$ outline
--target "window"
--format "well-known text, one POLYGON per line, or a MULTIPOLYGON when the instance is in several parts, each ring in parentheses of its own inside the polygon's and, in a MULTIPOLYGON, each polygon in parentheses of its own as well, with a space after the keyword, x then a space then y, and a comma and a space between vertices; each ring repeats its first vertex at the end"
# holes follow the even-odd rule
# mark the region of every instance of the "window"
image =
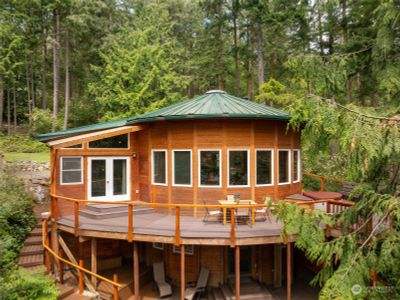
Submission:
POLYGON ((264 149, 258 149, 260 150, 256 150, 256 185, 260 186, 267 185, 272 185, 273 183, 273 152, 272 150, 264 149))
POLYGON ((82 144, 78 144, 70 146, 63 148, 64 149, 82 149, 82 147, 83 149, 82 144))
POLYGON ((293 150, 293 182, 299 182, 300 180, 301 161, 300 158, 300 150, 293 150))
POLYGON ((192 173, 191 169, 192 161, 192 154, 191 150, 173 150, 173 185, 180 186, 192 186, 192 173))
POLYGON ((164 250, 164 244, 162 243, 157 242, 153 242, 153 248, 160 250, 164 250))
POLYGON ((122 134, 124 135, 120 135, 107 138, 89 142, 89 148, 100 148, 107 149, 114 148, 125 149, 129 148, 129 139, 128 134, 122 134))
MULTIPOLYGON (((185 255, 193 255, 194 253, 194 246, 192 245, 185 245, 185 255)), ((181 252, 181 248, 179 246, 173 245, 173 253, 176 254, 180 254, 181 252)))
POLYGON ((286 184, 290 183, 290 150, 278 150, 278 180, 279 178, 278 184, 286 184))
POLYGON ((61 184, 79 184, 83 183, 82 178, 82 172, 83 166, 82 157, 61 157, 61 184))
POLYGON ((152 153, 152 182, 153 184, 162 185, 166 185, 167 183, 167 151, 165 150, 153 150, 152 153))
POLYGON ((248 186, 249 162, 249 150, 230 150, 228 156, 229 154, 228 175, 228 186, 248 186))
POLYGON ((199 170, 200 186, 205 187, 221 187, 221 169, 220 171, 221 164, 220 160, 221 154, 221 150, 199 150, 199 170))

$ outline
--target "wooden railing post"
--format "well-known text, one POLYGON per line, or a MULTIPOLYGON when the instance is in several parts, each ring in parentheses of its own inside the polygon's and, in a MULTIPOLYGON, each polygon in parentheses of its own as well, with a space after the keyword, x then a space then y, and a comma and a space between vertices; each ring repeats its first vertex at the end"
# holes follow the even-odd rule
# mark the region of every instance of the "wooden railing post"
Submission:
POLYGON ((132 242, 133 238, 133 204, 129 204, 128 207, 128 241, 131 242, 132 242))
POLYGON ((118 275, 116 274, 113 275, 113 280, 115 284, 113 285, 113 300, 118 300, 118 286, 116 284, 118 284, 118 275))
POLYGON ((63 284, 64 282, 64 268, 62 259, 63 257, 62 249, 59 249, 59 258, 60 256, 59 263, 59 280, 60 284, 63 284))
POLYGON ((324 191, 325 179, 324 177, 320 177, 319 180, 320 178, 320 191, 324 191))
MULTIPOLYGON (((48 232, 48 221, 47 219, 43 221, 42 232, 42 238, 46 247, 49 247, 48 232)), ((45 258, 46 273, 50 274, 50 255, 47 249, 46 248, 44 252, 45 258)))
POLYGON ((233 208, 231 208, 231 247, 235 246, 236 241, 235 224, 235 209, 233 208))
POLYGON ((175 243, 176 245, 180 245, 180 208, 178 205, 175 210, 176 215, 175 218, 176 223, 175 226, 175 243))
POLYGON ((74 233, 75 237, 77 237, 79 233, 79 202, 77 201, 75 202, 74 203, 74 233))
MULTIPOLYGON (((84 286, 84 277, 83 279, 84 275, 83 272, 80 268, 79 273, 79 294, 83 294, 84 286)), ((81 258, 79 261, 79 265, 82 269, 84 266, 84 262, 81 258)))

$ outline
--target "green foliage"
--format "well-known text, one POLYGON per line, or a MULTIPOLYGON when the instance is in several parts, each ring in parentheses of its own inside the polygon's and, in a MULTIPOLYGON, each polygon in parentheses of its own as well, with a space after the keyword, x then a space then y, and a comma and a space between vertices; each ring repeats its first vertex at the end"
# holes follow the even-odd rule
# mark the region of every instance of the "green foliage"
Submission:
POLYGON ((9 136, 0 136, 0 152, 9 152, 30 153, 48 152, 48 147, 44 144, 40 142, 29 136, 19 135, 11 135, 9 136))
POLYGON ((18 181, 15 177, 7 175, 0 175, 0 197, 2 200, 0 204, 0 277, 7 273, 11 269, 14 267, 16 258, 26 236, 31 230, 36 222, 33 212, 33 200, 27 193, 22 183, 18 181))
POLYGON ((284 223, 282 230, 282 237, 285 238, 289 235, 296 235, 295 246, 304 251, 309 260, 324 267, 311 282, 321 285, 320 299, 380 299, 397 299, 400 295, 399 283, 400 271, 398 264, 400 257, 400 229, 399 225, 400 213, 400 203, 399 199, 390 195, 377 194, 366 185, 360 185, 352 194, 363 199, 337 216, 328 215, 319 211, 311 211, 293 204, 279 203, 274 211, 284 223), (342 232, 341 236, 330 240, 325 238, 324 229, 326 225, 333 226, 342 232), (378 281, 376 287, 370 287, 371 277, 371 270, 376 272, 378 281), (361 294, 353 294, 352 288, 356 285, 361 285, 361 294), (389 224, 394 224, 390 229, 389 224))
POLYGON ((57 299, 58 291, 56 286, 49 276, 40 274, 33 274, 28 271, 24 269, 18 269, 12 271, 4 277, 0 277, 0 299, 3 300, 31 299, 40 300, 46 300, 57 299))
POLYGON ((43 133, 44 133, 51 131, 54 127, 54 130, 60 130, 62 127, 62 119, 58 118, 54 118, 50 110, 43 110, 36 108, 34 108, 30 116, 30 124, 29 128, 28 128, 31 135, 37 135, 43 133))
POLYGON ((287 87, 275 79, 271 78, 269 81, 261 85, 260 90, 260 94, 256 98, 257 101, 267 104, 274 104, 280 106, 286 106, 295 100, 296 96, 288 92, 287 87))

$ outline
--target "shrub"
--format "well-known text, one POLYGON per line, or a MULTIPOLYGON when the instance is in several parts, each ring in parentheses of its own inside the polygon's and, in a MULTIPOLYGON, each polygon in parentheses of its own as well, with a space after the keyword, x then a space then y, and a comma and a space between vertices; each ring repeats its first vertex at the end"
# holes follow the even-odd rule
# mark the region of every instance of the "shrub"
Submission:
POLYGON ((30 120, 29 133, 32 135, 36 135, 49 132, 53 130, 60 130, 62 127, 62 119, 60 118, 54 118, 51 111, 47 109, 45 110, 35 108, 30 116, 30 120))
POLYGON ((16 135, 9 136, 0 136, 0 152, 10 152, 31 153, 35 153, 44 152, 48 151, 48 147, 44 144, 38 141, 33 138, 28 136, 16 135))
POLYGON ((39 274, 33 274, 24 269, 16 269, 11 272, 4 277, 0 277, 0 300, 34 299, 39 300, 49 300, 56 299, 58 294, 57 288, 48 276, 39 274))

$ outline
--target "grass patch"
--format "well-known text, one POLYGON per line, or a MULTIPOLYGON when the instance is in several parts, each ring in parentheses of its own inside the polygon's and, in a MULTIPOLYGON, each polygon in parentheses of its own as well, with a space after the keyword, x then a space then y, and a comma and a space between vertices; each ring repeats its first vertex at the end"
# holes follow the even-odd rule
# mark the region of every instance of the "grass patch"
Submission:
POLYGON ((18 153, 13 152, 9 153, 4 153, 4 160, 9 161, 31 161, 45 162, 49 162, 50 158, 50 154, 49 152, 31 153, 18 153))

